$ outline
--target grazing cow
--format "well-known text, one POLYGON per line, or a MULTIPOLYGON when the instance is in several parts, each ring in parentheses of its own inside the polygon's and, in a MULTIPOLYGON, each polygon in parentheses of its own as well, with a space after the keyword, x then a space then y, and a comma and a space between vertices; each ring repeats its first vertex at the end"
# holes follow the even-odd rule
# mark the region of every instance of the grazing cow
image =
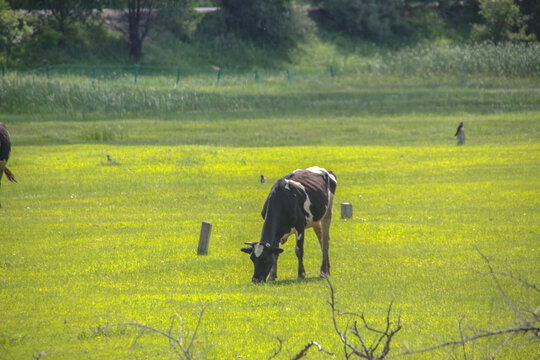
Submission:
POLYGON ((244 252, 248 253, 254 264, 253 282, 264 282, 267 278, 272 281, 277 277, 277 261, 279 254, 284 250, 278 247, 280 243, 285 243, 290 235, 296 234, 296 245, 295 250, 298 260, 298 278, 305 278, 305 272, 303 262, 304 230, 312 226, 320 242, 323 257, 320 273, 323 277, 330 273, 330 269, 328 253, 329 245, 329 230, 331 222, 333 199, 337 184, 335 175, 330 171, 317 167, 312 167, 304 170, 296 170, 277 181, 273 186, 261 212, 264 221, 260 241, 246 244, 250 246, 240 249, 244 252))

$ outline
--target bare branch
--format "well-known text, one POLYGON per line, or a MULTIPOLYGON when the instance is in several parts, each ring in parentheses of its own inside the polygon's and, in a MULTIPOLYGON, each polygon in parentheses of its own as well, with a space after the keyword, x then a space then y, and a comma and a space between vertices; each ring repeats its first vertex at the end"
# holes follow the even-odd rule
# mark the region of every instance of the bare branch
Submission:
POLYGON ((505 301, 515 314, 519 316, 524 324, 525 323, 527 322, 525 317, 518 308, 517 308, 506 294, 501 286, 495 273, 489 259, 477 248, 476 249, 476 250, 484 260, 486 262, 490 272, 490 274, 497 287, 497 288, 502 295, 505 301))
POLYGON ((384 360, 390 351, 390 346, 393 336, 402 329, 400 316, 397 323, 394 328, 394 323, 390 320, 390 316, 393 302, 391 302, 387 311, 386 320, 386 325, 384 330, 375 329, 368 324, 364 314, 356 315, 357 314, 345 313, 348 315, 352 315, 360 318, 365 329, 371 332, 379 335, 373 340, 372 345, 368 347, 360 332, 358 325, 358 321, 354 321, 352 326, 348 323, 347 328, 352 330, 357 339, 360 343, 362 348, 361 350, 347 338, 346 331, 341 331, 338 326, 335 305, 335 292, 330 280, 326 277, 330 290, 330 299, 328 302, 331 308, 334 328, 344 345, 344 352, 347 359, 354 355, 367 360, 384 360), (383 350, 377 356, 376 351, 382 342, 385 338, 383 350))
POLYGON ((508 334, 515 334, 531 332, 540 332, 540 326, 535 326, 521 327, 517 327, 504 329, 486 332, 463 338, 462 340, 445 342, 428 348, 417 350, 410 351, 406 351, 402 353, 391 356, 392 358, 395 357, 406 355, 416 354, 429 352, 443 348, 448 347, 452 347, 463 345, 461 344, 472 342, 479 339, 484 338, 508 334))
POLYGON ((328 355, 334 355, 334 354, 326 350, 319 344, 317 342, 311 341, 297 354, 290 360, 297 360, 303 358, 307 352, 311 347, 316 347, 320 353, 321 352, 322 352, 328 355))
POLYGON ((283 343, 283 340, 278 337, 272 336, 271 337, 277 340, 279 345, 277 349, 275 351, 274 349, 274 354, 273 354, 267 359, 270 360, 274 358, 281 352, 283 343))
POLYGON ((503 341, 493 353, 491 356, 491 359, 495 359, 496 356, 499 351, 505 346, 507 342, 513 338, 516 334, 517 333, 513 333, 511 334, 503 340, 503 341))

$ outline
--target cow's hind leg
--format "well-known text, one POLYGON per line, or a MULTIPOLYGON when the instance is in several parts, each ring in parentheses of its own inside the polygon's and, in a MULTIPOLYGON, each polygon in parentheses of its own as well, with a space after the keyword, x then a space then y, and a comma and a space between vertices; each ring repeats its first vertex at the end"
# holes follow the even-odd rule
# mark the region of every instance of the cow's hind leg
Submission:
POLYGON ((304 232, 302 231, 297 234, 295 252, 298 259, 298 277, 301 278, 305 278, 306 275, 303 263, 304 243, 304 232))
POLYGON ((324 230, 322 222, 318 222, 313 225, 313 228, 316 234, 320 244, 323 257, 320 274, 323 278, 324 277, 329 274, 328 255, 328 246, 326 241, 325 243, 324 234, 324 230))
POLYGON ((330 240, 329 231, 331 222, 332 214, 332 204, 330 201, 329 207, 327 212, 323 218, 314 228, 315 231, 319 240, 322 252, 322 262, 320 274, 323 278, 330 274, 329 251, 329 244, 330 240))
POLYGON ((332 209, 331 204, 328 211, 322 220, 322 224, 323 238, 322 244, 323 260, 321 268, 321 276, 325 277, 330 274, 329 251, 330 236, 329 233, 332 215, 332 209))

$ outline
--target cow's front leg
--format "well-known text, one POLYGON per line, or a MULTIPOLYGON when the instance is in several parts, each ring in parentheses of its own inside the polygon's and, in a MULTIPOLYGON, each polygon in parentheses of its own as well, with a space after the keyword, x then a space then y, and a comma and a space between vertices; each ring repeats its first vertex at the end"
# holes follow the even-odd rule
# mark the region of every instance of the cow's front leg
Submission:
POLYGON ((301 278, 305 278, 306 275, 305 272, 303 261, 304 247, 304 232, 302 231, 297 233, 296 239, 296 243, 295 252, 298 259, 298 277, 301 278))
POLYGON ((269 274, 268 281, 274 281, 277 277, 277 264, 278 256, 276 253, 273 257, 273 263, 269 274))

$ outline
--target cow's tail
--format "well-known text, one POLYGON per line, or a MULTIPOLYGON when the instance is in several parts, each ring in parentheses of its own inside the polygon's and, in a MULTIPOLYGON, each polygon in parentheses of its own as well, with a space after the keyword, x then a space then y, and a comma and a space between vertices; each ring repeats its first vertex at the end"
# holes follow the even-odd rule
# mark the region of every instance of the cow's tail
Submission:
POLYGON ((329 175, 327 179, 327 183, 329 187, 332 194, 335 194, 337 185, 337 178, 335 174, 332 171, 328 170, 327 170, 329 175))
POLYGON ((10 182, 17 183, 17 182, 13 173, 6 167, 4 168, 4 172, 7 178, 10 182))

